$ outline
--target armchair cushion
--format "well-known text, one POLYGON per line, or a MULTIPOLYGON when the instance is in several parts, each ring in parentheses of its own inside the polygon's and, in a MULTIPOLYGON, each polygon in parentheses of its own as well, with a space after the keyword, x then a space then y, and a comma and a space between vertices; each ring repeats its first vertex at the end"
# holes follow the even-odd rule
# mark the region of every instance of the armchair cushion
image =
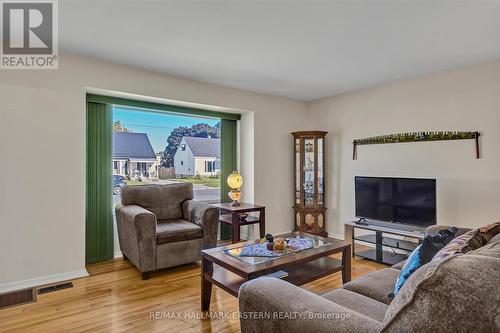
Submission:
POLYGON ((174 220, 158 221, 156 229, 156 241, 157 245, 168 243, 172 243, 196 239, 201 239, 203 236, 202 228, 198 225, 185 220, 179 219, 178 220, 174 220))
POLYGON ((124 186, 121 191, 121 201, 122 205, 138 205, 152 212, 158 220, 181 219, 183 218, 182 203, 187 200, 193 199, 193 185, 190 183, 178 183, 180 184, 158 185, 124 186))

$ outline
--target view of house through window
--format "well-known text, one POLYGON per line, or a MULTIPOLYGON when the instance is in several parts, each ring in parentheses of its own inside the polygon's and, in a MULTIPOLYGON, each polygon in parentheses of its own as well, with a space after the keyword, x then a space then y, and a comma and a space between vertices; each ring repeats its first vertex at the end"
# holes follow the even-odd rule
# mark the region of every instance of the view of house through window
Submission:
POLYGON ((220 153, 220 119, 198 117, 154 112, 115 106, 113 110, 113 200, 115 205, 120 202, 120 190, 125 185, 166 184, 185 182, 191 182, 194 186, 194 197, 198 200, 212 203, 220 201, 220 172, 221 168, 220 153))

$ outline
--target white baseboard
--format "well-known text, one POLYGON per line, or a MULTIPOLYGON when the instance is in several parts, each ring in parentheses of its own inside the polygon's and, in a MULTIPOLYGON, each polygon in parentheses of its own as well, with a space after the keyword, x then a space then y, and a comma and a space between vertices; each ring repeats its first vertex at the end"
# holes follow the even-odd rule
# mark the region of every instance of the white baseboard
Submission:
POLYGON ((116 251, 114 252, 114 256, 115 260, 117 258, 122 258, 123 256, 122 252, 120 251, 116 251))
POLYGON ((36 287, 70 280, 89 276, 88 272, 84 268, 83 270, 68 272, 46 276, 30 279, 0 284, 0 293, 10 292, 11 291, 24 289, 36 287))

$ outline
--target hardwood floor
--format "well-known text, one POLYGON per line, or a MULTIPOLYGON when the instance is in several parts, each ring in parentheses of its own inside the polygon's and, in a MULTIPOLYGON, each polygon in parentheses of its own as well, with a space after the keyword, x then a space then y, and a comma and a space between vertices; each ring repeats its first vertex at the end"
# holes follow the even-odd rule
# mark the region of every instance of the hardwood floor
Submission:
MULTIPOLYGON (((91 277, 74 280, 74 288, 59 291, 39 296, 36 303, 0 310, 0 332, 168 332, 239 332, 239 320, 232 317, 234 312, 238 311, 237 299, 224 291, 214 286, 212 296, 211 315, 221 312, 218 318, 203 318, 204 313, 200 312, 200 264, 194 264, 170 270, 153 275, 149 280, 143 281, 139 272, 128 262, 120 259, 86 266, 91 277), (162 318, 152 318, 158 315, 162 318)), ((319 294, 325 293, 341 287, 341 272, 302 286, 306 289, 319 294)), ((352 277, 353 279, 386 266, 357 258, 352 262, 352 277)))

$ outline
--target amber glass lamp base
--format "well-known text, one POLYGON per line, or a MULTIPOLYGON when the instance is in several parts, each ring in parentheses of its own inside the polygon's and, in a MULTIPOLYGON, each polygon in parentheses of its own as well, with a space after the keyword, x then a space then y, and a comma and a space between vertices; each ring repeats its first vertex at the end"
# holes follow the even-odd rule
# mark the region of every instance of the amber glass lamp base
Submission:
POLYGON ((240 206, 240 204, 239 202, 242 196, 242 192, 238 190, 234 190, 233 188, 228 194, 229 197, 232 201, 233 202, 229 205, 232 206, 240 206))

